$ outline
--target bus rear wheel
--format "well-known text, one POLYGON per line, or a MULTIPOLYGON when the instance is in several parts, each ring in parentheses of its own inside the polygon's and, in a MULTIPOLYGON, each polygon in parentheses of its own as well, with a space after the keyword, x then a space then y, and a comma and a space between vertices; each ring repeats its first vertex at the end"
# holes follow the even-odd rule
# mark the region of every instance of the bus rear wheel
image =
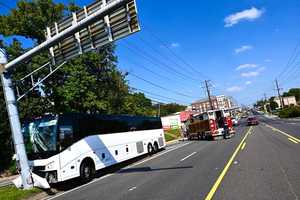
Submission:
POLYGON ((157 142, 155 142, 154 145, 154 153, 157 153, 159 151, 159 147, 157 142))
POLYGON ((154 153, 154 150, 152 144, 149 143, 147 149, 149 155, 150 153, 150 155, 154 153))
POLYGON ((88 159, 87 159, 83 161, 80 167, 80 176, 81 182, 86 183, 90 181, 94 178, 95 174, 95 167, 93 163, 94 162, 88 159))

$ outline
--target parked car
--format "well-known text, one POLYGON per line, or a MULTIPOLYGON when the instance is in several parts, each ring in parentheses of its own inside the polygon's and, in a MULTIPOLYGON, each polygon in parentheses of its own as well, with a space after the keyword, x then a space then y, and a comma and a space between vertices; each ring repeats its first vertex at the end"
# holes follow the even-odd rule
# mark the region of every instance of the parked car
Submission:
POLYGON ((239 120, 236 118, 235 117, 231 118, 231 119, 234 126, 238 126, 239 124, 239 120))
POLYGON ((247 122, 249 126, 254 125, 258 125, 259 123, 257 118, 252 116, 253 117, 248 117, 247 122))

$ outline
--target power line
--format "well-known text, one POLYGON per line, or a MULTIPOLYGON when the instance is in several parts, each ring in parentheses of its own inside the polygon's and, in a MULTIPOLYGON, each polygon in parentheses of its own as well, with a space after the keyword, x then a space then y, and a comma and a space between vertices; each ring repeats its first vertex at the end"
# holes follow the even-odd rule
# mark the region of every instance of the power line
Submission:
POLYGON ((125 44, 127 48, 128 49, 133 52, 140 55, 150 62, 155 65, 157 64, 165 67, 171 72, 181 76, 184 80, 188 79, 194 81, 199 82, 199 80, 195 79, 194 78, 182 73, 176 69, 169 65, 165 63, 154 57, 148 53, 141 49, 135 45, 131 44, 127 42, 125 44), (130 47, 133 46, 134 48, 130 47))
POLYGON ((194 71, 198 73, 205 78, 210 78, 208 77, 196 69, 196 68, 186 61, 181 57, 174 52, 167 44, 166 42, 165 42, 160 38, 153 32, 147 27, 144 24, 143 28, 158 41, 167 49, 168 49, 173 56, 174 56, 184 64, 190 68, 191 68, 193 72, 194 71))
POLYGON ((190 104, 181 100, 176 99, 168 97, 158 94, 151 92, 145 90, 132 87, 131 86, 132 89, 142 92, 146 94, 152 95, 163 98, 179 102, 183 102, 188 104, 190 104))
MULTIPOLYGON (((165 79, 171 81, 171 82, 176 84, 180 84, 181 87, 182 86, 185 84, 181 84, 178 81, 178 79, 176 79, 175 83, 174 80, 173 80, 169 77, 161 74, 152 70, 145 66, 132 61, 126 60, 133 65, 134 65, 138 67, 142 68, 147 71, 153 74, 162 78, 163 78, 164 81, 165 79)), ((172 75, 171 77, 173 77, 172 75)))
POLYGON ((294 49, 292 52, 292 53, 289 58, 285 68, 283 70, 277 77, 278 79, 282 77, 289 69, 293 62, 296 60, 300 53, 300 49, 297 53, 297 49, 299 48, 300 44, 300 40, 299 40, 294 49))
POLYGON ((12 10, 13 8, 2 2, 0 2, 0 6, 1 5, 5 8, 9 10, 12 10))
MULTIPOLYGON (((157 49, 152 46, 154 45, 152 45, 147 41, 140 36, 138 35, 137 34, 137 38, 147 46, 153 50, 156 54, 171 62, 175 65, 180 68, 185 67, 181 65, 173 59, 169 58, 171 57, 164 56, 166 57, 162 56, 162 55, 157 49)), ((196 73, 194 72, 196 71, 192 70, 189 72, 196 73)), ((188 69, 190 69, 189 67, 188 69)))
POLYGON ((195 97, 188 95, 172 90, 169 89, 159 85, 143 78, 131 72, 131 73, 128 74, 130 75, 147 83, 158 88, 171 92, 172 92, 178 95, 190 98, 198 98, 196 97, 195 97))

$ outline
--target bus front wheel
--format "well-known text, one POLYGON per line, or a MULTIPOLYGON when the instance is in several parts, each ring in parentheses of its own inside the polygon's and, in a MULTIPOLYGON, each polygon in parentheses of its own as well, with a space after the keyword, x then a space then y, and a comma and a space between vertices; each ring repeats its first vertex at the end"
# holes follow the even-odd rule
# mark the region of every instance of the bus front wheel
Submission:
POLYGON ((86 183, 90 181, 94 178, 95 174, 95 167, 93 161, 90 159, 85 159, 82 163, 80 167, 80 178, 83 183, 86 183))

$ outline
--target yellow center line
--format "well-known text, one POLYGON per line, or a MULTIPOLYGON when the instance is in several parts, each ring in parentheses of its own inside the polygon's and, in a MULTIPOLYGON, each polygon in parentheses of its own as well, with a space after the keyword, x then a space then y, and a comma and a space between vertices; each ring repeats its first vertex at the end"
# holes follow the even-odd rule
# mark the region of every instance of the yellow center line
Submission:
POLYGON ((222 181, 227 172, 233 161, 237 155, 242 146, 249 134, 252 129, 252 127, 250 127, 247 132, 246 134, 238 146, 229 160, 226 165, 222 172, 215 183, 206 197, 205 200, 211 200, 213 197, 215 193, 222 181))
POLYGON ((300 143, 300 139, 297 138, 293 136, 282 131, 267 124, 265 125, 270 128, 274 131, 278 132, 288 137, 289 138, 290 138, 298 142, 299 143, 300 143))
POLYGON ((289 138, 287 139, 296 144, 300 143, 291 138, 289 138))
POLYGON ((241 150, 245 150, 244 149, 246 145, 246 142, 244 142, 241 148, 241 150))

